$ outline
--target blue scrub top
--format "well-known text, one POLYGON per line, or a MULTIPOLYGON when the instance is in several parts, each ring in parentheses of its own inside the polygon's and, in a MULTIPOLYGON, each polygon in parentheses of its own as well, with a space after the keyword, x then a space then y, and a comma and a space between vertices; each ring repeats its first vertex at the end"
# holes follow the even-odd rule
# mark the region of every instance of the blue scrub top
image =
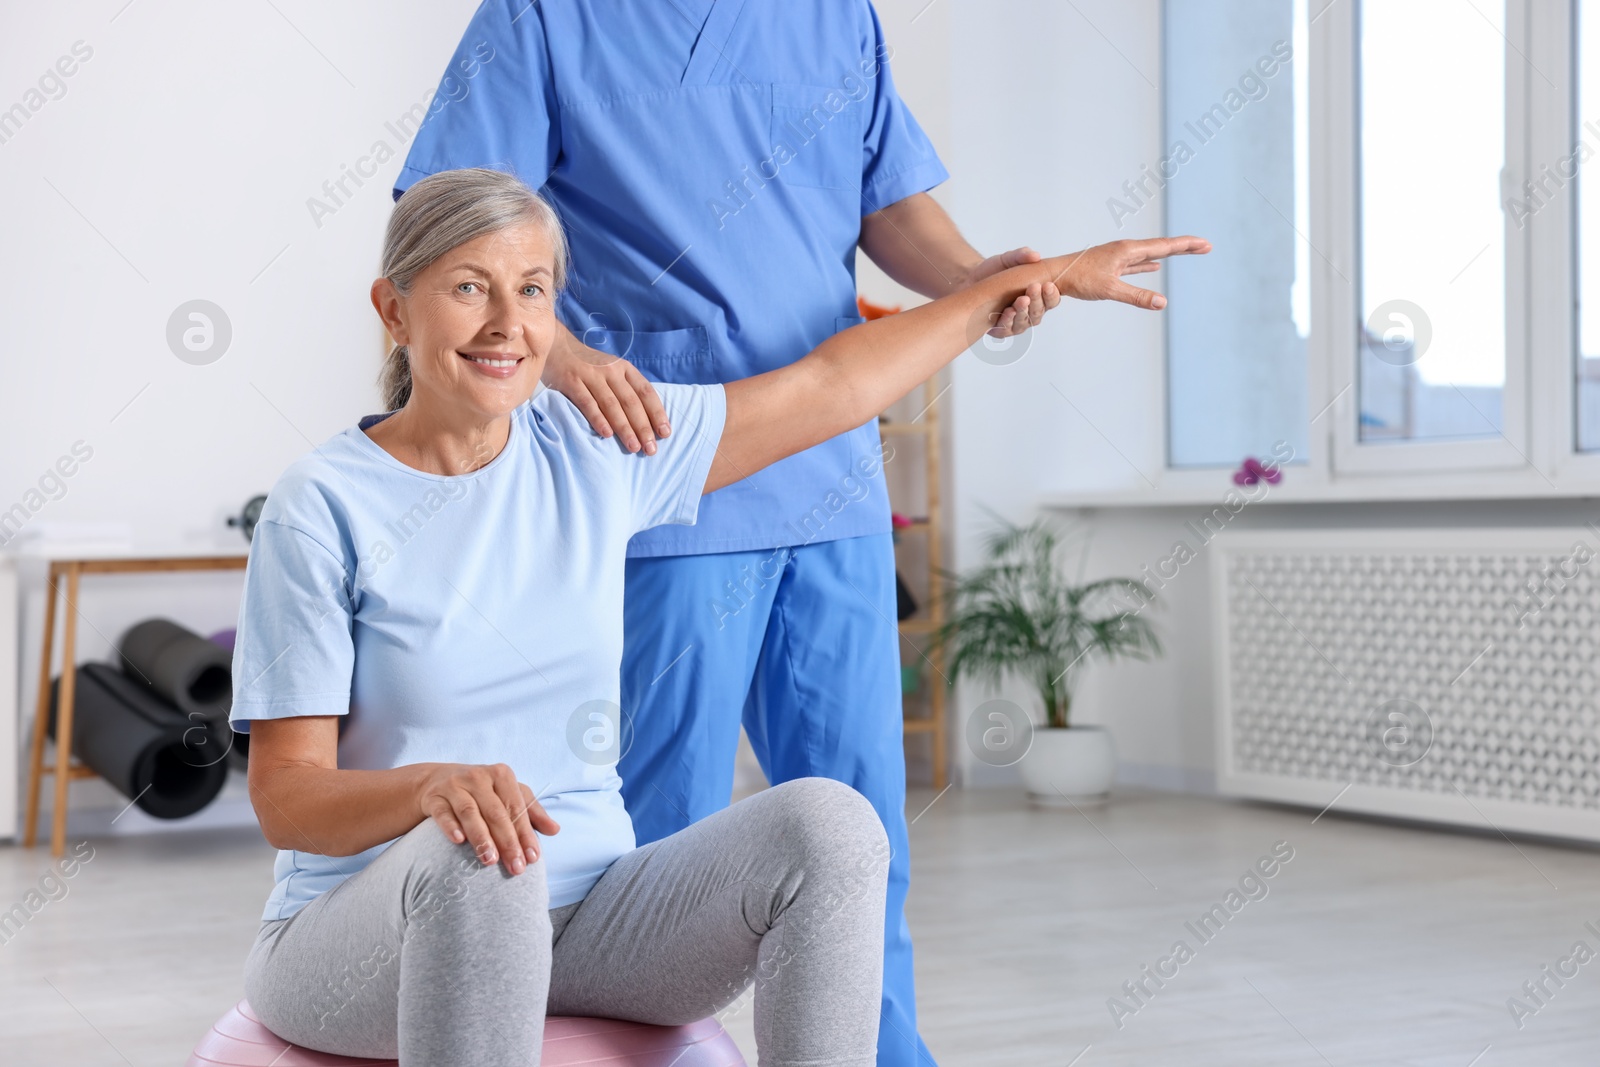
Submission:
MULTIPOLYGON (((512 171, 551 200, 564 220, 572 247, 572 272, 559 306, 562 321, 590 346, 626 357, 654 382, 723 384, 793 363, 838 330, 858 323, 854 264, 862 217, 948 178, 929 141, 894 90, 880 24, 868 0, 673 0, 661 4, 610 0, 484 0, 462 38, 393 190, 396 198, 415 181, 442 170, 479 166, 512 171)), ((707 496, 693 527, 660 527, 632 538, 629 556, 683 555, 767 548, 885 532, 891 528, 875 421, 707 496)))

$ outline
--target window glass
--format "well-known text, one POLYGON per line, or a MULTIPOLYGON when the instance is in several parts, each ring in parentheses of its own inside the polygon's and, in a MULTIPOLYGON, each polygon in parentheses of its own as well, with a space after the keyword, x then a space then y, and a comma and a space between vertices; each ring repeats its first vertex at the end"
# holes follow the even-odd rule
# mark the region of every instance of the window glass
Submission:
POLYGON ((1498 436, 1502 429, 1502 402, 1506 370, 1505 317, 1505 221, 1499 180, 1505 161, 1505 5, 1444 0, 1377 0, 1360 4, 1358 51, 1361 339, 1358 365, 1360 441, 1385 442, 1498 436))
POLYGON ((1270 456, 1279 441, 1290 444, 1302 463, 1308 454, 1307 341, 1310 327, 1306 99, 1306 0, 1169 0, 1164 9, 1165 62, 1163 155, 1132 176, 1109 205, 1122 237, 1193 233, 1212 239, 1215 249, 1207 257, 1180 257, 1163 266, 1170 303, 1166 311, 1169 465, 1173 467, 1237 467, 1246 456, 1270 456), (1167 215, 1164 226, 1151 202, 1164 191, 1167 215))

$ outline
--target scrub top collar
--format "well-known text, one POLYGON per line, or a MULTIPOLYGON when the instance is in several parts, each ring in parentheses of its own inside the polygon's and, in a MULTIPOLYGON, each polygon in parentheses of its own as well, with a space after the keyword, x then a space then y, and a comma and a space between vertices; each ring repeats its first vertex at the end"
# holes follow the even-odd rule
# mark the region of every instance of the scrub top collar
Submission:
POLYGON ((666 2, 686 20, 695 26, 703 29, 706 20, 713 8, 717 5, 715 0, 666 0, 666 2))
MULTIPOLYGON (((706 85, 711 83, 713 73, 723 62, 732 67, 732 61, 727 58, 725 49, 746 0, 715 0, 703 20, 703 24, 682 78, 682 86, 706 85)), ((740 81, 750 79, 735 69, 740 81)), ((681 4, 685 0, 672 0, 681 4)))

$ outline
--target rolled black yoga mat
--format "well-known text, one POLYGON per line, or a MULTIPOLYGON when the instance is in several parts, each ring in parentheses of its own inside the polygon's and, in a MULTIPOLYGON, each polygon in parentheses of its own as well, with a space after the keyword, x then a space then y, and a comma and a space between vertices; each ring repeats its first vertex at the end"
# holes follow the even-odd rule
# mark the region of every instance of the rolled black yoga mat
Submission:
MULTIPOLYGON (((77 668, 74 699, 73 752, 82 761, 150 815, 167 820, 195 814, 212 801, 226 784, 230 736, 227 724, 189 718, 108 664, 88 663, 77 668)), ((52 740, 55 736, 60 677, 53 681, 48 728, 52 740)))
POLYGON ((132 679, 149 688, 185 714, 208 720, 225 720, 232 707, 231 653, 220 645, 167 619, 151 619, 133 626, 122 638, 119 646, 124 672, 132 679))

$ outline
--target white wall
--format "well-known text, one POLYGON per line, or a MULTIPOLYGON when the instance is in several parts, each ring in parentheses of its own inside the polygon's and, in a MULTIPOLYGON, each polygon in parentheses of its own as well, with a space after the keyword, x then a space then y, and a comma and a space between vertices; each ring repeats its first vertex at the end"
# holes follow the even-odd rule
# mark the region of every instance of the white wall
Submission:
MULTIPOLYGON (((1028 244, 1047 255, 1159 232, 1160 211, 1146 210, 1118 230, 1105 202, 1161 155, 1159 0, 950 0, 939 0, 923 19, 944 8, 949 18, 948 84, 949 136, 939 147, 952 174, 944 198, 972 244, 988 253, 1028 244)), ((1159 316, 1117 304, 1073 304, 1058 309, 1034 335, 1022 359, 1001 367, 964 355, 954 366, 950 404, 955 564, 966 567, 978 558, 989 510, 1017 521, 1032 517, 1039 495, 1049 491, 1138 486, 1160 469, 1162 324, 1159 316)), ((1122 753, 1124 776, 1170 787, 1204 787, 1210 722, 1172 712, 1171 700, 1191 686, 1190 658, 1182 648, 1158 665, 1116 668, 1122 688, 1103 693, 1091 673, 1074 708, 1079 721, 1109 723, 1122 753)), ((1015 770, 990 768, 970 758, 961 727, 990 692, 963 684, 952 704, 955 766, 966 784, 1012 784, 1015 770)), ((917 96, 907 66, 940 63, 930 51, 897 51, 895 73, 920 118, 942 101, 917 96)), ((1010 687, 1003 694, 1028 708, 1039 702, 1026 687, 1010 687)), ((1092 557, 1091 568, 1109 565, 1092 557)))
MULTIPOLYGON (((0 295, 5 350, 0 392, 0 510, 11 508, 78 439, 94 453, 31 521, 128 519, 139 542, 203 549, 244 543, 222 523, 250 496, 266 491, 288 462, 376 407, 382 330, 366 298, 391 200, 388 187, 408 144, 386 128, 432 93, 476 0, 249 4, 105 1, 89 4, 10 4, 0 39, 0 109, 40 104, 0 145, 0 198, 7 204, 0 295), (167 318, 178 305, 197 297, 218 303, 232 324, 232 344, 219 361, 198 367, 176 359, 166 340, 167 318), (397 156, 319 228, 306 203, 381 138, 397 156), (90 56, 48 93, 25 95, 76 44, 90 56)), ((125 627, 151 614, 168 614, 202 631, 231 625, 237 615, 239 576, 86 579, 81 606, 82 658, 104 658, 125 627)), ((26 571, 21 693, 30 713, 37 681, 40 575, 26 571)), ((73 807, 120 807, 121 801, 100 781, 73 784, 73 807)))
MULTIPOLYGON (((38 520, 131 519, 140 541, 208 547, 240 543, 222 522, 296 456, 374 407, 382 334, 365 298, 389 204, 387 184, 406 148, 385 126, 428 97, 475 2, 212 4, 186 0, 149 4, 111 0, 91 6, 33 5, 7 19, 0 65, 16 73, 0 109, 23 99, 28 82, 82 42, 94 53, 0 148, 0 191, 12 205, 0 278, 0 311, 8 347, 0 423, 0 510, 21 499, 49 464, 81 438, 96 451, 38 520), (183 364, 166 347, 167 316, 194 297, 219 303, 235 331, 227 355, 207 367, 183 364), (306 202, 381 138, 397 157, 319 229, 306 202)), ((1149 210, 1118 232, 1104 202, 1160 155, 1158 0, 881 0, 897 83, 954 174, 938 195, 978 247, 991 252, 1027 243, 1049 254, 1157 231, 1160 213, 1149 210)), ((954 563, 972 562, 988 509, 1027 518, 1041 492, 1139 485, 1159 468, 1161 319, 1109 304, 1059 309, 1017 363, 1000 368, 963 356, 947 399, 954 563)), ((1180 644, 1161 665, 1127 667, 1085 686, 1078 709, 1084 720, 1112 723, 1130 773, 1177 785, 1202 780, 1209 763, 1209 722, 1179 707, 1203 681, 1204 657, 1180 644)), ((114 579, 84 586, 84 656, 102 657, 126 625, 160 611, 202 629, 230 625, 238 607, 236 578, 114 579)), ((958 728, 981 694, 964 691, 954 703, 957 768, 972 782, 1012 779, 1009 773, 972 774, 958 728)), ((35 620, 21 639, 22 693, 31 708, 38 654, 35 620)), ((1163 552, 1164 532, 1118 534, 1119 553, 1163 552)), ((861 288, 876 300, 910 301, 866 265, 861 288)), ((39 619, 37 575, 26 576, 28 619, 39 619)), ((115 804, 101 784, 89 782, 84 803, 115 804)))
MULTIPOLYGON (((1147 209, 1118 231, 1105 202, 1161 155, 1159 0, 1087 0, 1074 4, 1035 0, 878 0, 897 86, 932 139, 953 177, 932 194, 950 210, 971 244, 989 254, 1026 244, 1049 256, 1124 237, 1155 235, 1160 227, 1160 208, 1147 209)), ((965 354, 948 371, 954 387, 945 395, 948 516, 952 532, 948 563, 961 568, 978 559, 990 511, 1017 521, 1031 518, 1042 492, 1139 486, 1160 468, 1162 326, 1159 317, 1117 305, 1076 305, 1059 308, 1034 335, 1022 359, 1000 367, 965 354)), ((1175 737, 1168 694, 1187 688, 1189 654, 1182 649, 1161 664, 1118 668, 1116 683, 1134 687, 1101 695, 1091 675, 1076 710, 1080 721, 1110 723, 1122 750, 1124 777, 1176 788, 1205 788, 1209 723, 1187 718, 1175 737)), ((1015 768, 993 769, 973 759, 962 734, 967 718, 993 691, 962 683, 951 702, 951 758, 957 780, 969 785, 1017 783, 1015 768)), ((858 266, 861 291, 879 302, 913 305, 920 299, 892 284, 863 257, 858 266)), ((915 475, 890 467, 891 493, 914 492, 915 475)), ((1001 695, 1036 710, 1038 701, 1026 687, 1010 686, 1001 695)))
MULTIPOLYGON (((40 519, 131 517, 141 538, 162 542, 238 540, 220 524, 248 496, 266 490, 287 462, 373 408, 382 330, 367 300, 398 159, 318 228, 306 201, 379 138, 397 141, 384 127, 431 91, 475 2, 322 4, 234 5, 185 0, 127 6, 114 0, 92 5, 27 5, 7 18, 0 63, 15 75, 44 70, 81 39, 94 51, 66 87, 0 148, 0 192, 9 204, 7 254, 0 268, 7 350, 5 418, 0 419, 0 502, 8 505, 77 438, 89 442, 95 454, 40 519), (233 324, 232 347, 211 366, 191 366, 174 357, 165 340, 167 317, 176 306, 195 297, 219 303, 233 324)), ((16 75, 3 92, 20 97, 16 75)))
MULTIPOLYGON (((971 242, 988 253, 1026 243, 1050 255, 1121 237, 1153 236, 1161 230, 1163 205, 1154 202, 1117 231, 1105 202, 1161 155, 1160 0, 937 0, 950 14, 950 79, 946 97, 950 113, 949 141, 939 146, 953 175, 945 199, 971 242)), ((1141 489, 1161 468, 1163 317, 1114 304, 1067 305, 1051 315, 1020 362, 1000 368, 964 355, 952 369, 955 562, 963 567, 976 561, 987 507, 1017 521, 1034 516, 1041 496, 1110 488, 1141 489)), ((1079 721, 1109 724, 1120 750, 1122 779, 1163 788, 1202 791, 1214 789, 1213 677, 1208 552, 1186 525, 1211 511, 1209 506, 1077 509, 1059 517, 1083 522, 1090 538, 1089 575, 1138 575, 1169 557, 1181 539, 1200 552, 1161 592, 1164 605, 1153 613, 1168 650, 1159 662, 1090 669, 1076 697, 1079 721)), ((1593 502, 1552 500, 1362 504, 1281 504, 1268 502, 1249 508, 1228 529, 1337 527, 1570 525, 1594 520, 1593 502)), ((970 758, 959 728, 988 692, 964 685, 953 707, 956 762, 967 784, 1013 784, 1014 771, 992 769, 970 758)), ((920 52, 896 54, 897 77, 909 63, 937 62, 920 52)), ((1003 694, 1030 708, 1039 702, 1025 687, 1003 694)), ((1218 470, 1216 500, 1229 486, 1228 471, 1218 470)), ((928 109, 908 91, 919 116, 928 109)))

